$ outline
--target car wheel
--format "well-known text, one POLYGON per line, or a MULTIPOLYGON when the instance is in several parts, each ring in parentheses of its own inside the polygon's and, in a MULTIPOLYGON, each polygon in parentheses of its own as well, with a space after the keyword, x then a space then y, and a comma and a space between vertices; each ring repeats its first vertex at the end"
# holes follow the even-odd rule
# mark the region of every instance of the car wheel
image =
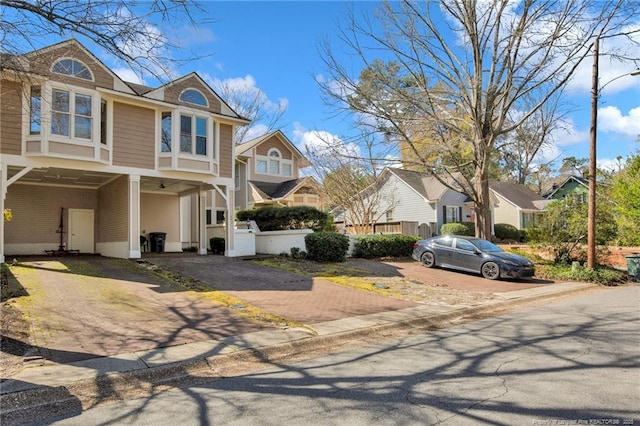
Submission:
POLYGON ((429 251, 425 251, 421 256, 421 260, 422 264, 426 267, 431 268, 435 266, 435 257, 433 253, 429 251))
POLYGON ((498 265, 494 262, 487 262, 482 265, 481 269, 481 273, 483 277, 487 279, 494 280, 498 279, 500 276, 500 270, 498 265))

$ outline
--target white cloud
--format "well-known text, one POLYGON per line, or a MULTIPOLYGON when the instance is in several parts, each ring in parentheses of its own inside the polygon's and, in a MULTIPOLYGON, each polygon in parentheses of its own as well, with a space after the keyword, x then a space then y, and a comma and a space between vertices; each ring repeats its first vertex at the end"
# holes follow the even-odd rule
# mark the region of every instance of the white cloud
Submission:
POLYGON ((600 130, 614 132, 626 136, 636 137, 640 132, 640 106, 630 110, 626 117, 616 106, 607 106, 598 110, 598 125, 600 130))
POLYGON ((339 155, 343 156, 360 157, 360 147, 354 143, 346 143, 338 136, 327 131, 317 130, 310 131, 306 129, 298 122, 294 123, 293 139, 302 152, 309 152, 313 153, 315 157, 328 159, 339 155))
POLYGON ((550 137, 549 144, 543 147, 537 154, 536 163, 545 163, 559 159, 567 148, 582 144, 587 144, 590 139, 589 129, 582 130, 578 129, 573 121, 569 118, 564 118, 551 133, 550 137))
POLYGON ((236 112, 251 119, 256 119, 251 115, 260 114, 264 114, 270 111, 283 111, 288 108, 289 102, 287 98, 279 98, 275 101, 270 99, 263 90, 258 87, 255 78, 249 74, 243 77, 238 77, 223 79, 216 78, 206 73, 199 73, 208 84, 220 95, 224 98, 236 112))
POLYGON ((598 159, 596 162, 597 167, 600 169, 606 170, 612 172, 620 170, 620 166, 621 168, 620 162, 616 159, 598 159))
MULTIPOLYGON (((636 33, 629 36, 632 40, 625 36, 610 37, 599 41, 599 64, 598 73, 601 94, 612 94, 635 88, 640 90, 640 78, 628 75, 637 69, 638 64, 628 60, 621 61, 612 59, 611 54, 617 54, 629 58, 640 58, 640 33, 636 33)), ((589 94, 592 86, 593 60, 592 54, 581 63, 567 86, 567 90, 571 93, 589 94)), ((622 33, 640 30, 640 22, 621 30, 622 33)))
POLYGON ((251 125, 244 136, 243 140, 240 142, 245 142, 266 134, 270 131, 269 130, 268 126, 261 124, 254 124, 256 125, 251 125))
POLYGON ((144 82, 140 76, 135 72, 131 69, 122 67, 120 68, 112 68, 113 72, 124 81, 139 84, 144 84, 144 82))
POLYGON ((577 128, 574 122, 571 118, 566 118, 561 120, 555 129, 551 132, 551 140, 552 144, 558 147, 577 145, 588 142, 590 137, 588 129, 584 130, 581 130, 577 128))

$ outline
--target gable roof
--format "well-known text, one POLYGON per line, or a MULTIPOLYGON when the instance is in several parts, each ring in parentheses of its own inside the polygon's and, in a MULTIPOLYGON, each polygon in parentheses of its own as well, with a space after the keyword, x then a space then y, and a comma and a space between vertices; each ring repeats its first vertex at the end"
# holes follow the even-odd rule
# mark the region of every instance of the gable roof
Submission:
POLYGON ((502 182, 492 181, 488 183, 490 189, 510 202, 518 208, 528 210, 539 210, 541 205, 541 201, 545 201, 543 197, 523 185, 507 182, 502 182))
POLYGON ((301 160, 299 167, 305 167, 311 165, 311 163, 304 155, 286 136, 281 130, 276 130, 237 145, 236 148, 236 156, 242 156, 248 153, 252 149, 274 136, 278 137, 282 142, 289 146, 292 151, 299 156, 301 160))
POLYGON ((428 174, 424 173, 396 168, 387 168, 384 170, 395 175, 414 190, 427 201, 438 201, 447 191, 451 189, 446 186, 435 177, 428 174))
MULTIPOLYGON (((230 118, 237 122, 241 122, 241 125, 248 124, 252 121, 235 112, 197 73, 192 72, 155 88, 140 84, 124 81, 113 71, 107 66, 103 62, 76 39, 69 39, 27 53, 22 55, 10 63, 15 67, 17 65, 25 65, 20 62, 20 58, 29 59, 58 49, 71 48, 77 48, 110 75, 114 78, 114 88, 117 92, 146 100, 161 101, 156 95, 171 86, 190 78, 196 78, 216 99, 220 101, 222 111, 212 113, 220 117, 230 118)), ((19 69, 23 72, 29 72, 29 69, 19 69)))
MULTIPOLYGON (((145 96, 153 97, 156 94, 170 87, 189 79, 194 78, 208 90, 221 103, 222 107, 221 115, 230 117, 244 121, 249 124, 250 120, 242 116, 232 109, 225 100, 221 98, 199 74, 195 72, 192 72, 188 74, 166 83, 159 87, 144 92, 145 96)), ((137 85, 139 90, 145 90, 145 86, 137 85)))
POLYGON ((552 188, 542 196, 546 199, 550 199, 568 183, 573 181, 588 188, 589 184, 588 180, 584 178, 579 176, 571 175, 559 184, 555 184, 552 188))
POLYGON ((66 48, 77 48, 84 54, 88 56, 99 66, 113 78, 115 82, 120 83, 115 85, 119 91, 124 91, 125 93, 134 94, 135 92, 132 88, 113 71, 106 65, 95 55, 76 39, 72 37, 72 39, 65 40, 27 53, 20 56, 28 59, 53 51, 66 48))
POLYGON ((265 200, 277 200, 285 198, 306 184, 310 184, 317 185, 317 184, 314 178, 310 176, 278 183, 255 181, 249 181, 249 183, 256 192, 265 200))

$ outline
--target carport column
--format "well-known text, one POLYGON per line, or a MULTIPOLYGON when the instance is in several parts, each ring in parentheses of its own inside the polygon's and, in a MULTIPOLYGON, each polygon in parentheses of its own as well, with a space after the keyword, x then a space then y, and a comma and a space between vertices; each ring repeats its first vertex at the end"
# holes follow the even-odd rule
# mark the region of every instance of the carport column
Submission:
POLYGON ((232 180, 230 183, 225 186, 226 196, 226 210, 225 214, 226 228, 226 233, 225 256, 231 257, 235 257, 236 253, 235 246, 235 191, 233 188, 236 186, 232 180))
POLYGON ((199 255, 207 255, 207 243, 208 245, 207 236, 206 209, 206 199, 207 191, 200 188, 198 195, 199 195, 198 199, 199 219, 198 223, 199 225, 199 255))
POLYGON ((0 209, 3 213, 3 215, 0 221, 0 263, 5 262, 4 247, 4 199, 5 199, 7 188, 7 168, 0 161, 0 209))
POLYGON ((129 225, 129 258, 141 258, 140 241, 140 175, 129 175, 129 225))

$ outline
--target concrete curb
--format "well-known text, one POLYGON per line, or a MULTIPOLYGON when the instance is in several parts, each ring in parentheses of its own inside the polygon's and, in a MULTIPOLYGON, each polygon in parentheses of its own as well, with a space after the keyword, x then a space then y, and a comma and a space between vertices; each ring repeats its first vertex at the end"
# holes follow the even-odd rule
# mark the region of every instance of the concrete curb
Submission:
MULTIPOLYGON (((281 361, 293 362, 309 358, 305 353, 329 348, 333 351, 357 344, 372 344, 374 336, 379 340, 443 328, 450 325, 472 321, 479 316, 513 309, 519 306, 547 300, 597 288, 597 285, 582 283, 564 283, 551 288, 524 290, 503 300, 473 307, 455 308, 441 313, 422 315, 417 314, 409 319, 392 319, 406 318, 408 314, 396 311, 382 314, 377 324, 349 329, 349 321, 341 325, 342 330, 304 337, 277 344, 241 349, 235 352, 214 355, 129 371, 99 374, 94 377, 56 386, 35 385, 28 389, 0 395, 1 417, 2 422, 24 421, 24 416, 36 418, 62 411, 86 409, 100 404, 151 395, 183 385, 224 378, 244 371, 248 368, 275 366, 281 361)), ((327 327, 332 331, 336 327, 327 327)))

